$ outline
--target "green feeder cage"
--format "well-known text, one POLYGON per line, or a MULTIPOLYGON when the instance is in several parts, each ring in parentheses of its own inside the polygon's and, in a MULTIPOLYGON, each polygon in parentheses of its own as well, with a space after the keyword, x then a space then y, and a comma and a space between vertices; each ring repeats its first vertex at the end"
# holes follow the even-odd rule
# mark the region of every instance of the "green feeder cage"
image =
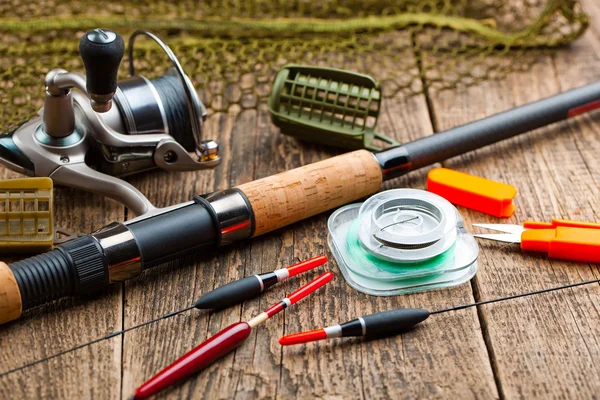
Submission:
POLYGON ((367 149, 371 151, 381 151, 383 147, 378 146, 376 140, 395 146, 401 144, 386 136, 374 131, 380 111, 381 99, 381 85, 369 76, 337 69, 296 65, 287 65, 280 70, 275 79, 268 103, 269 110, 273 123, 280 128, 282 133, 307 141, 327 145, 349 149, 367 149))

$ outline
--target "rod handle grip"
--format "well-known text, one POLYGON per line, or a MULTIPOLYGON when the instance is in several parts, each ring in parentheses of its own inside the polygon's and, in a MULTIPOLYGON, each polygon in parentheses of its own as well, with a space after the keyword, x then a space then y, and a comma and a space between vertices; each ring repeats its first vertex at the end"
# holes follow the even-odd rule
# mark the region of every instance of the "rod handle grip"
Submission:
POLYGON ((0 262, 0 325, 19 318, 22 312, 22 303, 21 294, 13 272, 7 264, 3 262, 0 262))
POLYGON ((92 236, 88 235, 72 240, 57 247, 54 250, 11 263, 10 265, 0 262, 0 324, 19 318, 23 312, 36 306, 67 296, 90 293, 104 287, 109 283, 108 276, 108 265, 100 245, 92 236))
POLYGON ((237 187, 245 194, 249 201, 253 211, 255 227, 253 237, 266 233, 373 194, 380 189, 382 181, 381 167, 373 154, 365 150, 358 150, 315 163, 241 185, 237 187))

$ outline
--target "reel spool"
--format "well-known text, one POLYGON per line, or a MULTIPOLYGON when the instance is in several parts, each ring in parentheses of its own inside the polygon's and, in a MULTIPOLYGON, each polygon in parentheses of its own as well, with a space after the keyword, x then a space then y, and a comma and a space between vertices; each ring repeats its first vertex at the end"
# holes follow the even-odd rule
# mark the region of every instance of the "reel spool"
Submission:
POLYGON ((120 81, 114 99, 122 115, 127 133, 131 135, 161 133, 170 135, 188 151, 195 151, 201 160, 214 158, 217 154, 214 146, 210 145, 208 140, 201 140, 202 134, 202 124, 206 117, 206 109, 200 101, 194 88, 175 55, 171 50, 160 38, 148 31, 138 30, 130 36, 128 47, 130 77, 124 81, 120 81), (135 76, 134 55, 134 48, 135 38, 141 35, 148 36, 158 44, 165 53, 173 65, 165 75, 150 80, 142 76, 135 76))
POLYGON ((361 204, 353 204, 338 209, 328 220, 329 235, 328 242, 342 273, 349 285, 364 293, 382 296, 400 294, 458 285, 467 281, 475 275, 477 268, 478 247, 474 237, 463 229, 461 216, 453 205, 441 197, 425 191, 412 189, 397 189, 379 193, 361 204))
POLYGON ((312 142, 349 149, 367 149, 371 151, 384 150, 375 142, 376 138, 392 147, 401 144, 388 137, 375 132, 375 128, 379 114, 381 99, 381 88, 379 83, 369 76, 337 69, 292 65, 287 65, 276 76, 269 99, 268 105, 273 123, 280 128, 282 133, 312 142))
MULTIPOLYGON (((124 46, 115 44, 124 40, 114 32, 101 29, 97 29, 86 33, 80 43, 80 52, 86 68, 87 76, 86 86, 95 111, 102 114, 106 124, 116 132, 129 136, 151 137, 155 135, 155 145, 149 146, 133 143, 123 146, 102 146, 100 154, 90 154, 89 159, 99 171, 116 176, 124 176, 157 166, 167 169, 189 170, 211 168, 220 163, 219 145, 213 140, 202 140, 202 127, 207 113, 192 84, 172 50, 158 37, 152 33, 144 30, 135 31, 129 38, 128 51, 130 76, 126 80, 115 82, 124 46), (172 65, 166 74, 154 79, 135 75, 134 53, 135 39, 140 35, 148 36, 164 51, 172 65), (155 150, 167 135, 174 139, 183 151, 196 153, 197 160, 193 160, 175 149, 163 151, 164 159, 159 162, 150 159, 157 154, 155 150), (116 103, 117 107, 109 107, 112 102, 116 103)), ((99 137, 98 143, 106 143, 99 137)))

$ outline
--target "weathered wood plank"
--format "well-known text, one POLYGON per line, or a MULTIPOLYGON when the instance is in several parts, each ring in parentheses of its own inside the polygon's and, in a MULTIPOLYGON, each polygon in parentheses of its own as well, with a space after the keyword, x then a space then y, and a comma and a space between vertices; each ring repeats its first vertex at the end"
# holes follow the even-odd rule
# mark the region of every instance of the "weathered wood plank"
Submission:
MULTIPOLYGON (((600 289, 597 285, 526 299, 482 307, 479 311, 501 396, 508 398, 542 397, 546 398, 593 397, 598 393, 597 362, 600 345, 594 332, 600 324, 600 314, 597 307, 600 289)), ((506 223, 520 223, 527 219, 546 220, 557 217, 597 221, 599 191, 591 169, 592 150, 597 144, 598 118, 591 116, 537 131, 447 162, 446 166, 489 178, 513 184, 521 191, 516 199, 517 213, 506 223), (591 146, 587 157, 580 148, 591 146)), ((444 129, 554 94, 571 87, 598 79, 600 59, 590 51, 594 38, 588 34, 579 42, 557 54, 559 69, 555 68, 551 59, 546 58, 527 72, 515 74, 503 81, 486 83, 467 89, 438 93, 432 96, 437 125, 444 129), (580 75, 587 69, 588 75, 580 75)), ((518 247, 481 241, 480 269, 474 283, 479 300, 544 288, 598 277, 597 269, 589 265, 549 260, 543 255, 521 252, 518 247)), ((468 225, 473 222, 499 222, 492 217, 462 209, 468 225)), ((464 318, 461 312, 453 315, 455 319, 464 318)))
MULTIPOLYGON (((349 339, 282 349, 276 341, 281 335, 351 319, 360 314, 406 306, 436 308, 473 301, 472 287, 467 284, 451 289, 390 298, 376 298, 362 295, 347 286, 338 272, 335 281, 320 292, 255 330, 243 347, 191 379, 159 396, 170 398, 275 398, 336 397, 381 398, 569 397, 594 395, 598 390, 597 375, 600 346, 595 336, 599 323, 598 288, 584 288, 538 298, 435 317, 418 328, 398 337, 364 343, 349 339)), ((323 253, 329 254, 326 241, 327 213, 214 255, 194 255, 159 267, 124 285, 124 301, 119 286, 91 301, 67 300, 46 307, 7 327, 0 327, 0 366, 7 369, 124 327, 151 319, 187 305, 211 288, 247 275, 263 272, 323 253)), ((231 323, 250 318, 324 270, 320 269, 282 284, 260 298, 222 312, 212 313, 193 311, 2 379, 0 393, 2 397, 99 398, 126 397, 142 382, 184 352, 231 323)), ((448 162, 447 166, 515 184, 521 191, 517 201, 519 211, 510 221, 519 223, 527 217, 546 219, 556 216, 598 220, 598 118, 595 114, 448 162)), ((282 135, 271 124, 264 104, 256 110, 242 110, 234 106, 229 112, 209 116, 205 135, 220 141, 224 155, 223 165, 212 171, 177 173, 154 172, 130 180, 160 206, 189 200, 193 195, 225 188, 334 155, 336 151, 303 144, 282 135)), ((598 78, 598 41, 590 35, 567 51, 505 81, 487 83, 475 88, 432 95, 437 126, 443 130, 598 78)), ((486 298, 600 276, 597 267, 552 261, 511 248, 483 243, 479 273, 473 284, 476 298, 486 298)), ((86 231, 123 216, 122 208, 110 201, 61 189, 57 203, 59 224, 86 231), (74 200, 74 210, 60 206, 74 200)), ((379 128, 388 135, 406 141, 433 133, 424 97, 406 99, 400 96, 385 102, 379 128)), ((402 187, 424 188, 424 171, 385 184, 385 188, 402 187)), ((469 222, 496 220, 463 210, 469 222)), ((377 77, 377 67, 364 69, 377 77)), ((326 268, 337 271, 333 260, 326 268)))
POLYGON ((595 34, 596 38, 600 37, 600 3, 594 0, 581 0, 581 5, 582 3, 583 8, 588 15, 590 20, 590 30, 595 34))
MULTIPOLYGON (((122 310, 121 288, 117 286, 88 299, 69 298, 33 309, 25 313, 21 319, 0 327, 0 373, 118 330, 121 326, 122 310)), ((121 365, 121 339, 117 337, 55 359, 0 378, 0 398, 10 399, 19 398, 116 398, 120 397, 121 365)), ((110 221, 123 219, 123 207, 111 200, 67 188, 55 188, 55 225, 77 232, 88 232, 101 226, 110 221)), ((0 179, 6 179, 22 177, 3 168, 0 172, 0 179)))

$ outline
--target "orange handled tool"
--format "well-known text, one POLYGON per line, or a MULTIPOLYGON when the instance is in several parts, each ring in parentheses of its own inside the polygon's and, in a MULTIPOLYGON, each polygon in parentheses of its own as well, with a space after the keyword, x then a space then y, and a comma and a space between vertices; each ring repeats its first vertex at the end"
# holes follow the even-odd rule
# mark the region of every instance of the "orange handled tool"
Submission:
POLYGON ((522 225, 496 224, 472 224, 477 227, 504 232, 506 234, 475 234, 474 237, 512 243, 520 243, 522 249, 547 253, 549 257, 576 261, 593 262, 600 262, 600 223, 595 223, 558 219, 554 219, 549 223, 545 222, 527 221, 522 225))

